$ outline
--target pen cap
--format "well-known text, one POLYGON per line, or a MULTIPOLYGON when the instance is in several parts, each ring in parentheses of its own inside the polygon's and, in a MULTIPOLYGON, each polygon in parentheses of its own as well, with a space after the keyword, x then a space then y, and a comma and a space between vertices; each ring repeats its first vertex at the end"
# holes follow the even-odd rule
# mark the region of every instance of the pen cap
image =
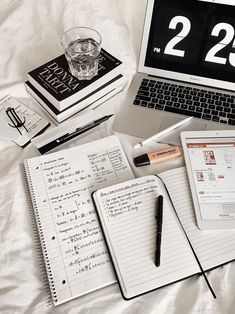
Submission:
POLYGON ((147 154, 143 154, 143 155, 138 156, 133 159, 134 163, 136 167, 141 166, 149 165, 150 163, 150 162, 149 158, 147 154))

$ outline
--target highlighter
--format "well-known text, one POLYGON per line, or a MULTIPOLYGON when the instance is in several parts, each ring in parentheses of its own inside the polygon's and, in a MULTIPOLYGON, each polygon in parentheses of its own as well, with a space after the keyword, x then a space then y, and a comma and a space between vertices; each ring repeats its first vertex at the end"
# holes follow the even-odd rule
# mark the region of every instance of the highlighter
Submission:
POLYGON ((160 150, 153 152, 148 153, 135 157, 133 160, 136 167, 149 165, 158 163, 171 159, 175 158, 181 155, 181 149, 177 146, 172 146, 172 147, 165 149, 160 150))

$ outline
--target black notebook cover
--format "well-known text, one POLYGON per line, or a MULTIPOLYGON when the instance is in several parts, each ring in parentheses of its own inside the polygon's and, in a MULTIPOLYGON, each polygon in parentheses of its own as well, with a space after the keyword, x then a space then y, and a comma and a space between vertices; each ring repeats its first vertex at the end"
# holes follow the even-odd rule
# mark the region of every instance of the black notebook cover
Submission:
POLYGON ((64 100, 70 96, 77 93, 88 86, 95 82, 100 78, 120 65, 122 62, 113 56, 103 49, 101 49, 101 53, 99 59, 99 67, 98 74, 90 80, 79 80, 75 77, 71 75, 67 61, 64 54, 59 56, 52 60, 35 69, 28 73, 29 77, 31 77, 44 89, 52 95, 56 100, 60 102, 64 100))

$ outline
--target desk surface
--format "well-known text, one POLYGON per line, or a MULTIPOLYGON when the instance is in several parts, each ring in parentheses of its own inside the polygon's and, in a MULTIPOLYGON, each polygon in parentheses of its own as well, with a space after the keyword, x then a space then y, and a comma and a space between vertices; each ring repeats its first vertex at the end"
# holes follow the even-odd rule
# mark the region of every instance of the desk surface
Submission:
MULTIPOLYGON (((20 162, 24 159, 39 155, 31 144, 23 150, 11 142, 0 138, 0 169, 1 177, 0 186, 1 190, 0 207, 0 309, 0 313, 136 313, 211 313, 215 314, 234 313, 235 303, 234 293, 235 271, 235 263, 231 263, 208 273, 209 279, 217 294, 217 300, 214 300, 207 288, 202 277, 195 276, 176 284, 168 286, 128 302, 122 300, 117 284, 108 287, 67 303, 56 308, 46 306, 47 295, 42 283, 42 279, 35 251, 35 247, 24 194, 24 187, 22 183, 20 172, 20 162)), ((0 99, 8 94, 17 97, 26 105, 43 115, 38 105, 26 92, 23 82, 27 80, 27 72, 61 53, 60 38, 63 31, 76 26, 87 26, 94 27, 102 34, 103 42, 103 47, 124 61, 126 65, 127 85, 137 67, 138 53, 145 9, 145 1, 107 0, 65 0, 49 1, 43 0, 33 1, 1 0, 0 7, 1 30, 0 35, 1 44, 0 53, 0 99)), ((183 157, 157 166, 137 168, 133 167, 132 158, 146 149, 153 150, 166 146, 154 143, 137 152, 132 147, 139 139, 122 134, 118 134, 134 171, 137 176, 159 172, 183 165, 183 157)), ((120 107, 125 102, 124 98, 127 90, 127 86, 125 90, 102 105, 98 110, 104 114, 117 113, 120 107)), ((72 146, 112 134, 112 119, 102 128, 85 138, 75 141, 68 146, 72 146)))

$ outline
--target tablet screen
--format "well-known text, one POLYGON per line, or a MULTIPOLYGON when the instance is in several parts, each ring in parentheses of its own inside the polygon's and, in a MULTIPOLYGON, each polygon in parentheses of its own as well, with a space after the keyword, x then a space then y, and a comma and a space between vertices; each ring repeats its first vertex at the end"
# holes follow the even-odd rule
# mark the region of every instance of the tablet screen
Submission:
POLYGON ((214 138, 206 137, 200 138, 186 138, 185 142, 192 172, 193 180, 200 209, 201 219, 204 220, 230 220, 235 219, 235 137, 218 137, 214 138))

